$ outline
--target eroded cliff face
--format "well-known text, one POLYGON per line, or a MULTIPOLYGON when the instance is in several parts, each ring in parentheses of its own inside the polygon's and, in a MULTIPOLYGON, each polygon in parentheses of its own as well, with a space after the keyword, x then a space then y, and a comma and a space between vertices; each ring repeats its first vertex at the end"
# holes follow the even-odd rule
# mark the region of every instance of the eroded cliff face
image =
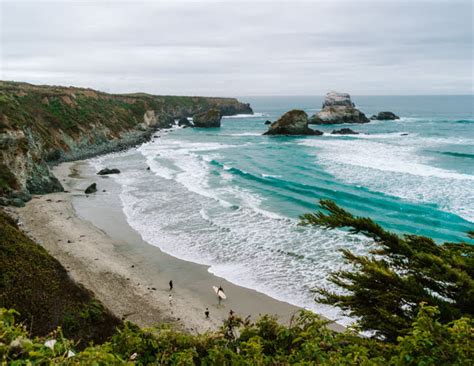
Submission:
POLYGON ((109 94, 90 89, 50 86, 38 86, 22 83, 0 81, 0 196, 9 196, 14 191, 26 191, 32 193, 45 193, 61 190, 61 185, 49 171, 47 163, 53 163, 90 157, 98 154, 120 150, 147 141, 155 130, 170 127, 177 118, 189 116, 212 109, 218 109, 222 115, 230 115, 242 113, 252 113, 250 106, 232 98, 187 97, 173 96, 156 96, 142 93, 121 95, 109 94))

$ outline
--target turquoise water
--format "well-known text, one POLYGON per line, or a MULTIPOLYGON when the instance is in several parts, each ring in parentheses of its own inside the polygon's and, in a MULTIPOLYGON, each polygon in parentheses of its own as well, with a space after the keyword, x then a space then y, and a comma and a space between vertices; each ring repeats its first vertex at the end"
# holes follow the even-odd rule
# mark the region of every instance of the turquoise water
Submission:
POLYGON ((300 108, 312 115, 322 105, 322 97, 269 97, 239 98, 252 104, 255 115, 224 118, 220 129, 176 129, 133 151, 95 159, 94 165, 119 167, 123 173, 115 178, 122 185, 121 201, 129 222, 148 242, 177 257, 210 266, 210 271, 237 284, 255 289, 280 299, 337 317, 337 310, 314 303, 310 289, 316 286, 330 286, 326 280, 327 273, 342 265, 338 249, 349 248, 358 253, 365 253, 370 245, 365 238, 341 232, 297 227, 298 216, 317 209, 318 199, 329 198, 357 215, 370 216, 385 227, 397 231, 431 236, 440 242, 467 240, 465 232, 474 228, 474 100, 472 96, 441 97, 353 97, 357 106, 368 115, 383 110, 390 110, 403 117, 397 121, 376 121, 363 125, 312 126, 326 132, 323 136, 299 137, 279 137, 261 136, 267 127, 262 123, 268 119, 273 121, 289 109, 300 108), (333 128, 349 127, 362 133, 356 136, 336 136, 328 134, 333 128))

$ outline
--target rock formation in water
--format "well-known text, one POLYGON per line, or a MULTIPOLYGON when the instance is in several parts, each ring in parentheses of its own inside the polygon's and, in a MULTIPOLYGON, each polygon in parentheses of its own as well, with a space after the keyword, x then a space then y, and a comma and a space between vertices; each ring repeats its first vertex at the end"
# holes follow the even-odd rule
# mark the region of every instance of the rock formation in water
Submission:
POLYGON ((116 168, 111 168, 113 169, 107 168, 103 168, 105 169, 101 169, 97 174, 98 175, 103 175, 116 174, 120 174, 120 170, 116 168))
POLYGON ((110 94, 83 88, 52 86, 40 86, 24 83, 0 81, 0 196, 5 197, 0 203, 11 204, 11 195, 25 193, 40 194, 54 192, 63 190, 61 184, 50 172, 49 165, 64 161, 83 159, 106 153, 123 150, 149 140, 157 129, 173 127, 176 118, 193 115, 211 109, 218 110, 221 115, 246 114, 253 113, 249 105, 240 102, 234 98, 158 96, 143 93, 127 94, 110 94))
POLYGON ((194 127, 203 128, 207 128, 220 127, 221 123, 221 115, 219 110, 215 109, 211 109, 211 110, 196 114, 193 117, 193 121, 194 127))
POLYGON ((360 133, 352 130, 353 129, 347 128, 343 128, 338 130, 334 130, 330 133, 332 134, 345 135, 353 135, 358 134, 360 133))
POLYGON ((308 115, 304 111, 300 110, 292 110, 287 112, 281 117, 276 121, 271 124, 268 131, 263 134, 265 135, 320 135, 324 134, 321 131, 313 130, 308 127, 308 115))
POLYGON ((351 99, 349 94, 345 93, 338 93, 333 91, 326 94, 324 104, 323 102, 322 110, 311 117, 310 123, 315 124, 328 124, 351 123, 366 123, 370 121, 362 112, 357 109, 351 99))
POLYGON ((372 115, 370 119, 373 120, 396 120, 401 118, 392 112, 388 111, 384 111, 379 113, 375 115, 372 115))

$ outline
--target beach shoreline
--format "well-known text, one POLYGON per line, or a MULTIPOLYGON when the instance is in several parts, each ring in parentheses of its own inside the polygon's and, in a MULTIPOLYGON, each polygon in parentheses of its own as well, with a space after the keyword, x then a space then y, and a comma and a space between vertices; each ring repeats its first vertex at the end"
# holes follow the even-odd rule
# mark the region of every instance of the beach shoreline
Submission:
MULTIPOLYGON (((96 297, 117 316, 143 327, 148 327, 162 323, 169 323, 178 329, 200 333, 218 329, 231 311, 244 318, 250 315, 252 321, 264 314, 275 315, 280 322, 287 324, 300 308, 272 298, 256 291, 235 285, 208 272, 207 266, 181 260, 164 253, 160 249, 145 242, 136 231, 129 226, 120 205, 118 195, 114 193, 113 180, 107 177, 98 177, 86 160, 60 164, 52 170, 67 192, 36 196, 23 208, 13 208, 13 213, 21 222, 24 230, 35 240, 42 245, 67 269, 74 280, 93 292, 96 297), (215 285, 223 287, 228 297, 220 306, 211 288, 215 285), (98 182, 98 193, 86 196, 83 189, 93 182, 98 182), (172 279, 174 286, 170 302, 168 283, 172 279), (211 316, 206 320, 204 312, 207 307, 211 316)), ((336 323, 330 323, 329 328, 342 331, 343 327, 336 323)))

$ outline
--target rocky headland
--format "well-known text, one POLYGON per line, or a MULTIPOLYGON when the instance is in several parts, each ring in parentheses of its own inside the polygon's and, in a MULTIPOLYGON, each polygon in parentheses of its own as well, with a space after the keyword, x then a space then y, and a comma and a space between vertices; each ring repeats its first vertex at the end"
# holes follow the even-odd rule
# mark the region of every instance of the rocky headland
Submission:
POLYGON ((305 111, 299 110, 292 110, 287 112, 281 117, 276 121, 269 125, 269 130, 263 134, 266 135, 320 135, 324 134, 320 131, 311 129, 308 126, 309 121, 308 116, 305 111))
POLYGON ((249 104, 241 103, 235 98, 168 96, 159 96, 142 93, 126 94, 110 94, 90 89, 58 86, 40 86, 24 83, 0 81, 0 193, 2 205, 19 204, 24 199, 28 200, 30 194, 41 194, 62 191, 61 183, 50 173, 49 166, 61 162, 89 158, 100 154, 123 150, 148 141, 156 130, 173 126, 177 118, 194 116, 207 111, 216 111, 221 116, 253 113, 249 104))
POLYGON ((340 93, 332 91, 326 94, 324 104, 323 102, 322 110, 311 117, 309 123, 314 124, 329 124, 352 123, 366 123, 370 120, 361 111, 355 108, 355 104, 351 101, 350 95, 346 93, 340 93))

